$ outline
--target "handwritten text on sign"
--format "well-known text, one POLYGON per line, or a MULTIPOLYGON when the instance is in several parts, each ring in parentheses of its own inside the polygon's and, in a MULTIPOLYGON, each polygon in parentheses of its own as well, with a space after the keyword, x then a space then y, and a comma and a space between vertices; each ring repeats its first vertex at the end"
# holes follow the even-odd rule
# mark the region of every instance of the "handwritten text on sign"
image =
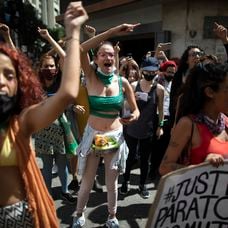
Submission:
POLYGON ((208 164, 186 169, 167 176, 160 185, 161 189, 159 188, 153 207, 152 218, 151 225, 146 227, 157 228, 228 228, 228 161, 225 165, 218 168, 213 167, 208 164))

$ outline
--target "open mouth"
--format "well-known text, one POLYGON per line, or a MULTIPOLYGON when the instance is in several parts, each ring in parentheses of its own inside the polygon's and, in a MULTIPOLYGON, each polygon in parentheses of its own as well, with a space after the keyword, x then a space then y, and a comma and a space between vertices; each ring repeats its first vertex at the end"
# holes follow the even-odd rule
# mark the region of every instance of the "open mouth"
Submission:
POLYGON ((111 67, 113 65, 110 63, 105 63, 104 66, 107 67, 111 67))

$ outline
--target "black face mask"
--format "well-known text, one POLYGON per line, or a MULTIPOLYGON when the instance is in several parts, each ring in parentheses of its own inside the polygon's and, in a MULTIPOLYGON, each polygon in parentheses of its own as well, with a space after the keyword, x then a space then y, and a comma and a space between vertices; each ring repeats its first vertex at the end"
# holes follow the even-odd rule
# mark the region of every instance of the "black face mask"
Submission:
POLYGON ((165 75, 165 79, 169 82, 173 80, 174 76, 173 78, 173 75, 165 75))
POLYGON ((0 124, 1 124, 8 120, 11 116, 11 115, 15 113, 16 104, 17 100, 17 96, 13 96, 11 97, 7 95, 0 95, 0 124))
POLYGON ((40 72, 41 76, 45 79, 51 81, 49 80, 53 80, 56 76, 58 72, 58 70, 56 69, 42 69, 40 72))
POLYGON ((145 80, 147 81, 151 81, 155 78, 156 74, 152 75, 153 74, 143 74, 145 80))

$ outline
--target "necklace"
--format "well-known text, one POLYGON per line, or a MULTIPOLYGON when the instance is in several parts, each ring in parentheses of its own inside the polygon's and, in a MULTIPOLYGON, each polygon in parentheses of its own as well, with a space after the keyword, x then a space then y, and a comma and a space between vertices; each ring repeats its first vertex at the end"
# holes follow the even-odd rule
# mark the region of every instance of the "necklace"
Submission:
POLYGON ((212 133, 213 135, 217 135, 221 133, 226 128, 225 121, 225 115, 221 113, 220 113, 218 118, 217 121, 213 121, 210 117, 207 116, 202 113, 200 113, 196 115, 195 120, 196 122, 205 124, 212 133))

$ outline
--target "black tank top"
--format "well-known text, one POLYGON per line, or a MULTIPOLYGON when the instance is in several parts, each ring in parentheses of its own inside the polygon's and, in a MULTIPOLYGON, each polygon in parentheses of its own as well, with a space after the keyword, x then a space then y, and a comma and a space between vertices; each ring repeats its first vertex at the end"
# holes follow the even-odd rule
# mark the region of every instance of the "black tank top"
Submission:
MULTIPOLYGON (((154 125, 155 127, 156 125, 155 121, 157 121, 156 117, 157 109, 157 102, 158 102, 156 90, 157 86, 157 82, 154 82, 154 84, 151 88, 151 89, 148 93, 148 100, 146 101, 141 100, 137 100, 137 104, 140 112, 140 116, 138 120, 135 122, 129 125, 127 125, 126 130, 127 134, 133 137, 140 139, 151 137, 156 129, 154 129, 154 125)), ((140 87, 139 81, 135 89, 135 92, 143 92, 140 87)))

